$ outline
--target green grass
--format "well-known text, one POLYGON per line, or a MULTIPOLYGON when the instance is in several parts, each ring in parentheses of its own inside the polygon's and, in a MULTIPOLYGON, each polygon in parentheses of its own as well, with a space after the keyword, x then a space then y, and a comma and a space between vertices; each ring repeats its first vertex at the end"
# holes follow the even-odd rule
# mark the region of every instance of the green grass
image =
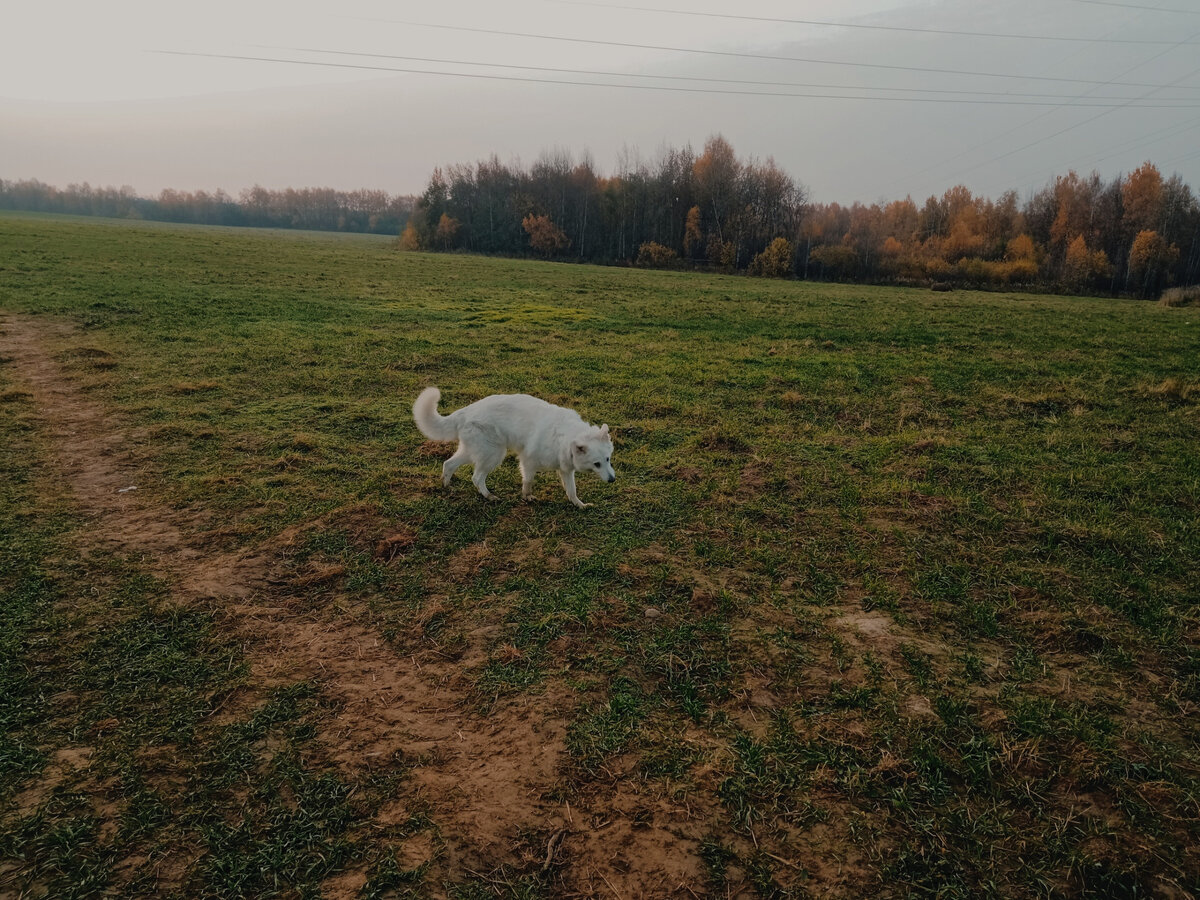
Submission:
MULTIPOLYGON (((293 525, 306 527, 294 566, 342 565, 340 577, 306 587, 305 603, 361 612, 397 648, 462 652, 485 633, 467 672, 479 716, 507 697, 567 697, 565 794, 582 797, 616 781, 705 811, 700 867, 713 891, 820 896, 843 859, 852 895, 971 897, 1184 895, 1200 893, 1199 621, 1200 311, 1126 301, 839 286, 398 252, 377 239, 127 224, 0 214, 0 310, 72 323, 53 348, 71 378, 130 429, 150 500, 209 516, 213 542, 249 550, 293 525), (579 482, 588 511, 571 508, 552 476, 539 478, 535 505, 523 505, 511 461, 490 479, 501 502, 484 503, 461 475, 446 493, 409 415, 418 387, 434 382, 449 409, 494 392, 530 391, 615 428, 617 483, 579 482), (407 528, 413 540, 390 560, 376 553, 376 538, 407 528)), ((315 683, 264 690, 210 612, 177 607, 135 559, 109 553, 82 560, 71 495, 45 471, 52 450, 16 372, 3 365, 0 388, 0 890, 42 896, 145 895, 163 870, 179 896, 318 896, 326 879, 355 868, 366 873, 361 896, 555 896, 557 871, 519 854, 489 874, 404 863, 372 819, 406 776, 402 765, 373 780, 324 760, 316 733, 329 712, 315 683), (212 712, 237 691, 258 698, 229 722, 214 726, 212 712), (90 754, 68 769, 62 754, 85 746, 90 754)), ((415 830, 440 834, 437 808, 415 830)))

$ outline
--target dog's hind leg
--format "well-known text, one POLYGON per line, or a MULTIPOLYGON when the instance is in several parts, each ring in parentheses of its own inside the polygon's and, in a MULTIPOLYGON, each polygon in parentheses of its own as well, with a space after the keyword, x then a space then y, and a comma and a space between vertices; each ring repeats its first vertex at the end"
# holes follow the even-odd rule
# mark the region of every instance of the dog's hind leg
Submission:
POLYGON ((488 499, 500 499, 487 488, 486 480, 488 476, 503 460, 506 454, 505 448, 492 445, 486 445, 476 449, 472 461, 474 468, 472 481, 481 495, 488 499))
POLYGON ((453 475, 458 468, 471 460, 464 444, 460 443, 454 454, 444 462, 442 473, 443 482, 444 486, 449 487, 453 475))
POLYGON ((591 506, 592 504, 582 502, 577 496, 574 471, 565 473, 560 470, 559 473, 560 479, 567 494, 572 503, 581 509, 591 506))

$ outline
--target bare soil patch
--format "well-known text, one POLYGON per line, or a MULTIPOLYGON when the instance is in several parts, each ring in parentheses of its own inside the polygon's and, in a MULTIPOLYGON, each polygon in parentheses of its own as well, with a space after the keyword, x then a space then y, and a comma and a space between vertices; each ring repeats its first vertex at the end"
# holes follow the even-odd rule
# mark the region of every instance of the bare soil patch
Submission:
MULTIPOLYGON (((209 608, 245 648, 251 666, 250 689, 236 701, 248 709, 273 686, 310 678, 319 684, 331 707, 317 738, 325 756, 350 777, 400 762, 411 769, 388 816, 419 808, 428 810, 443 841, 431 884, 528 863, 529 835, 560 835, 552 856, 564 895, 641 897, 694 894, 702 882, 696 848, 704 827, 683 808, 661 801, 651 803, 630 784, 606 785, 571 808, 563 802, 567 694, 550 689, 541 696, 524 695, 494 704, 484 716, 475 710, 462 662, 428 649, 403 657, 353 611, 315 612, 296 599, 305 589, 339 575, 328 569, 295 570, 284 564, 303 529, 277 534, 248 550, 214 552, 201 533, 202 513, 184 513, 154 502, 153 478, 135 454, 128 429, 70 379, 49 347, 71 337, 69 328, 40 319, 10 316, 0 320, 0 352, 35 403, 52 453, 52 469, 70 488, 81 516, 81 551, 102 547, 138 557, 150 572, 170 585, 173 602, 209 608)), ((416 533, 401 523, 386 523, 371 539, 383 559, 405 552, 416 533)), ((489 557, 483 541, 447 561, 451 572, 466 576, 489 557)), ((331 896, 353 896, 362 882, 361 870, 328 882, 331 896)), ((51 788, 37 785, 25 793, 32 805, 51 788)), ((424 445, 419 452, 440 455, 445 447, 424 445)), ((51 782, 61 767, 57 763, 46 772, 51 782)), ((85 762, 87 750, 68 751, 85 762)))

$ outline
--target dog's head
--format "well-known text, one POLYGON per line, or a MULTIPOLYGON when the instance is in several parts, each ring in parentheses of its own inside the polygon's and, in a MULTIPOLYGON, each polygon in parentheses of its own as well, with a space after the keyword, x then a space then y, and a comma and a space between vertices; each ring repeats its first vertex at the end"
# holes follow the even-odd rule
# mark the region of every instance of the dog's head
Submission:
POLYGON ((603 480, 609 482, 615 481, 615 472, 611 463, 613 446, 609 432, 609 426, 605 424, 598 428, 594 428, 586 435, 576 439, 573 448, 573 463, 576 472, 591 471, 603 480))

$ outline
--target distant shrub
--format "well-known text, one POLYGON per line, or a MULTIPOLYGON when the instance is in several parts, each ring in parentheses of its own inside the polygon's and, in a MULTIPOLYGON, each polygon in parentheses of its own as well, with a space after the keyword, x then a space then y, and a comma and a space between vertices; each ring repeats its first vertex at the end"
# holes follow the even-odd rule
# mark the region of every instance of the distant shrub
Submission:
POLYGON ((706 247, 706 256, 710 264, 731 270, 736 261, 736 249, 732 241, 723 241, 715 234, 711 234, 706 247))
POLYGON ((895 276, 900 282, 915 284, 923 283, 925 279, 925 266, 920 258, 910 255, 899 258, 895 276))
POLYGON ((751 262, 749 270, 750 274, 766 277, 782 278, 788 276, 792 272, 793 250, 791 243, 783 237, 776 237, 762 252, 755 256, 751 262))
POLYGON ((399 248, 406 251, 416 251, 421 249, 420 238, 414 224, 410 221, 401 234, 399 240, 399 248))
POLYGON ((673 249, 653 241, 649 241, 640 245, 635 263, 638 267, 653 268, 667 268, 677 259, 677 254, 673 249))
POLYGON ((840 244, 827 244, 814 249, 810 255, 810 263, 821 266, 820 277, 837 279, 852 276, 857 273, 859 265, 859 258, 857 252, 851 247, 840 244))
POLYGON ((1012 258, 1003 263, 1001 268, 1002 280, 1006 283, 1029 283, 1037 280, 1039 269, 1037 262, 1031 258, 1023 257, 1021 258, 1012 258))
POLYGON ((957 275, 957 268, 946 260, 939 257, 923 257, 921 261, 924 276, 933 281, 945 281, 957 275))
POLYGON ((961 276, 967 281, 974 283, 985 283, 994 280, 994 268, 991 263, 977 257, 971 257, 960 260, 958 267, 961 276))
MULTIPOLYGON (((941 272, 943 278, 933 280, 954 280, 976 284, 993 284, 1002 285, 1017 282, 1029 282, 1036 279, 1039 273, 1038 265, 1034 260, 1027 258, 1004 260, 987 260, 976 257, 960 260, 951 273, 941 272)), ((940 270, 934 267, 928 267, 931 275, 940 270)))
POLYGON ((1191 285, 1172 288, 1163 292, 1159 300, 1160 305, 1171 307, 1180 307, 1200 304, 1200 285, 1191 285))

